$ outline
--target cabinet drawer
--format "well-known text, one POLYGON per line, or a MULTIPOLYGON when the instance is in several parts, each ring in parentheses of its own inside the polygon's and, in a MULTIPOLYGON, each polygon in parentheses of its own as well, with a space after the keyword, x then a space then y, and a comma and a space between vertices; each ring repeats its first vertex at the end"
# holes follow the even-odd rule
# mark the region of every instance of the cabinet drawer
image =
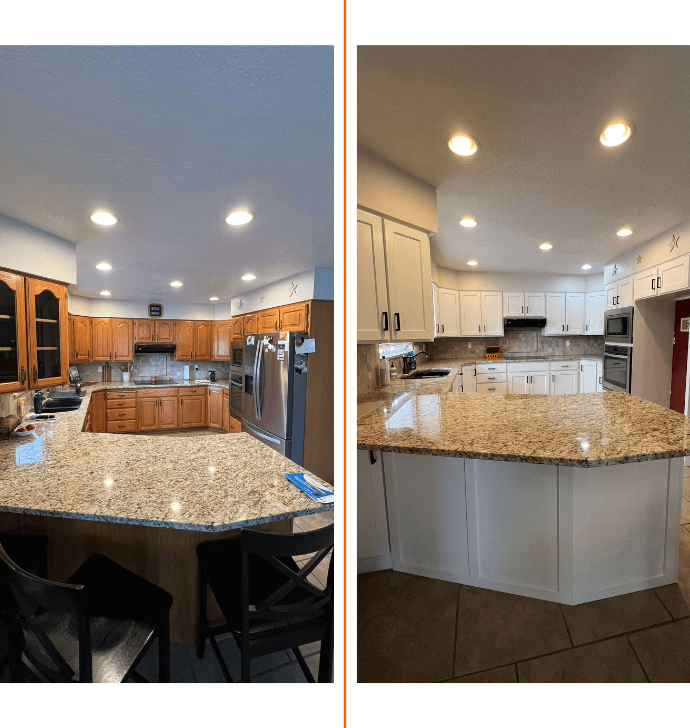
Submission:
POLYGON ((142 399, 164 397, 177 396, 178 392, 178 388, 151 388, 137 391, 137 398, 142 399))
POLYGON ((476 371, 478 376, 481 373, 494 373, 499 372, 506 373, 506 363, 483 363, 476 365, 476 371))
POLYGON ((106 391, 106 399, 111 400, 136 399, 136 391, 106 391))
POLYGON ((111 408, 106 411, 106 418, 108 422, 114 421, 131 420, 135 420, 136 407, 129 407, 127 408, 111 408))
POLYGON ((550 371, 571 370, 579 370, 580 365, 579 361, 559 361, 555 362, 550 362, 550 371))
POLYGON ((482 374, 478 373, 476 378, 477 384, 483 383, 502 382, 506 382, 506 373, 492 373, 482 374))
POLYGON ((122 432, 136 432, 135 421, 136 420, 132 419, 131 420, 117 421, 108 421, 107 426, 107 432, 111 433, 122 432))
POLYGON ((228 428, 228 432, 235 433, 241 433, 241 421, 230 414, 228 428))
POLYGON ((477 393, 492 394, 507 393, 507 386, 506 382, 498 382, 496 383, 477 383, 477 393))
POLYGON ((199 396, 206 395, 207 391, 207 387, 185 387, 180 389, 180 393, 179 391, 181 397, 190 396, 199 396))
POLYGON ((135 406, 136 401, 133 397, 129 399, 117 400, 106 400, 106 410, 114 409, 131 408, 135 406))
POLYGON ((550 362, 521 362, 517 363, 511 363, 507 365, 507 369, 508 373, 519 372, 529 372, 548 371, 550 366, 550 362))

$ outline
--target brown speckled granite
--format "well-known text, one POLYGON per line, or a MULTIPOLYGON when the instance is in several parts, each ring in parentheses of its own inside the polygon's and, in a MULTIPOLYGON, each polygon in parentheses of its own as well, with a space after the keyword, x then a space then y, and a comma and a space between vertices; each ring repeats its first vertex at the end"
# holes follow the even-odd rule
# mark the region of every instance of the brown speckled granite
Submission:
POLYGON ((334 505, 318 505, 288 482, 282 474, 308 471, 285 458, 247 434, 233 434, 177 438, 156 436, 80 432, 92 392, 103 389, 140 388, 136 385, 112 382, 87 387, 82 407, 76 412, 57 413, 54 421, 36 421, 36 434, 25 438, 14 437, 0 443, 0 510, 14 512, 212 532, 228 530, 332 510, 334 505))
POLYGON ((472 394, 418 395, 411 392, 402 392, 371 413, 364 415, 358 422, 358 449, 364 449, 454 457, 588 467, 672 458, 690 455, 690 418, 646 401, 623 393, 605 393, 539 396, 506 394, 472 394))

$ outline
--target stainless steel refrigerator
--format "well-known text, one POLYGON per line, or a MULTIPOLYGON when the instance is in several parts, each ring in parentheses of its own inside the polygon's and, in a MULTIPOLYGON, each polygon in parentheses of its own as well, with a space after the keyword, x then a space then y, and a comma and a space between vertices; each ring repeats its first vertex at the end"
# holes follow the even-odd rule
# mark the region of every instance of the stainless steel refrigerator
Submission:
POLYGON ((270 334, 245 335, 244 342, 242 412, 242 431, 251 434, 262 442, 300 465, 303 461, 306 388, 306 357, 295 353, 295 340, 306 335, 293 332, 277 332, 270 334))

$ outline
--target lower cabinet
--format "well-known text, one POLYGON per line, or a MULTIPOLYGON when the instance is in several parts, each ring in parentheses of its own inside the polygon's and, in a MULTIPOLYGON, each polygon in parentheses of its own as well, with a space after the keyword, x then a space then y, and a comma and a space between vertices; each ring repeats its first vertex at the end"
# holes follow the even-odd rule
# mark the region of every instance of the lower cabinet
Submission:
POLYGON ((158 412, 157 399, 153 398, 146 398, 137 400, 136 411, 139 431, 153 430, 157 429, 158 423, 158 412))
POLYGON ((549 373, 544 371, 539 372, 521 372, 508 374, 508 385, 510 394, 523 394, 548 395, 550 391, 549 385, 550 381, 549 373))
POLYGON ((178 427, 178 397, 174 395, 173 396, 161 397, 158 400, 158 429, 174 429, 178 427))
POLYGON ((223 390, 222 395, 222 429, 229 432, 229 390, 223 390))
POLYGON ((550 389, 550 393, 554 395, 579 393, 579 371, 563 371, 565 372, 550 373, 551 380, 550 389))
POLYGON ((184 428, 205 427, 207 419, 206 416, 206 396, 198 396, 194 395, 190 396, 181 395, 179 399, 179 427, 184 428))
POLYGON ((580 372, 579 393, 594 393, 598 391, 597 366, 597 362, 582 362, 580 366, 580 372))
POLYGON ((223 419, 224 415, 223 404, 223 391, 219 389, 215 389, 209 388, 208 395, 208 427, 223 428, 223 419))
POLYGON ((357 543, 358 573, 391 568, 391 560, 382 457, 380 452, 364 450, 357 450, 357 543))
POLYGON ((92 394, 90 406, 92 412, 91 431, 99 433, 105 432, 107 431, 106 406, 106 391, 96 392, 92 394))

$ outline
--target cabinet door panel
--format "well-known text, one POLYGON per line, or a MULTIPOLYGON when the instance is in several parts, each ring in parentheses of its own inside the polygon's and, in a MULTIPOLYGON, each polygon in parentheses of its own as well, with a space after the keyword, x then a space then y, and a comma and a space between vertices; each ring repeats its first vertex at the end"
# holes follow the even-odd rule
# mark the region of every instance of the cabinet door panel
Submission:
POLYGON ((459 291, 446 289, 438 289, 439 304, 438 305, 440 330, 437 335, 441 337, 455 337, 460 336, 460 300, 459 291))
POLYGON ((547 317, 546 335, 565 335, 565 294, 561 293, 547 293, 546 297, 547 317))
MULTIPOLYGON (((531 317, 546 317, 546 306, 545 301, 546 297, 544 293, 535 293, 529 292, 525 294, 525 315, 531 317)), ((507 315, 504 311, 504 316, 508 316, 507 315)))
POLYGON ((525 294, 521 293, 503 292, 503 306, 504 316, 511 318, 521 317, 525 315, 525 294))
POLYGON ((629 307, 634 305, 633 292, 633 276, 618 282, 618 295, 617 299, 619 307, 629 307))
POLYGON ((504 332, 502 306, 502 294, 499 292, 481 292, 482 302, 482 335, 487 336, 503 336, 504 332))
POLYGON ((229 361, 231 356, 230 349, 230 344, 232 337, 232 323, 229 321, 219 321, 214 323, 214 348, 213 361, 229 361))
POLYGON ((106 397, 106 391, 101 391, 99 392, 94 392, 91 398, 92 414, 91 431, 97 433, 102 433, 107 431, 107 420, 106 397))
POLYGON ((243 317, 243 334, 254 334, 258 333, 258 314, 250 314, 243 317))
POLYGON ((548 395, 550 392, 550 374, 547 372, 536 372, 530 374, 530 393, 536 395, 548 395))
POLYGON ((258 333, 273 333, 278 331, 279 315, 279 308, 272 308, 274 309, 269 309, 258 312, 258 333))
POLYGON ((585 333, 588 335, 603 335, 604 331, 604 318, 605 296, 605 292, 586 293, 586 320, 585 333))
POLYGON ((229 392, 226 390, 223 391, 222 408, 222 427, 225 431, 229 431, 229 392))
POLYGON ((27 390, 29 381, 27 347, 26 302, 25 297, 25 277, 0 270, 0 393, 6 393, 27 390))
POLYGON ((306 330, 306 303, 299 303, 291 306, 281 307, 279 311, 279 329, 282 331, 290 331, 301 332, 306 330))
POLYGON ((153 320, 143 319, 135 319, 133 322, 133 333, 134 343, 151 343, 155 342, 155 322, 153 320))
POLYGON ((155 322, 155 341, 159 343, 175 343, 175 322, 171 320, 159 320, 155 322))
POLYGON ((657 294, 657 268, 655 267, 636 274, 633 278, 633 290, 635 300, 656 296, 657 294))
POLYGON ((357 338, 359 342, 374 342, 390 340, 391 333, 390 316, 388 309, 388 298, 383 237, 383 222, 381 218, 372 214, 358 210, 357 217, 357 338))
POLYGON ((195 333, 194 334, 194 342, 195 344, 193 357, 195 360, 206 361, 211 360, 212 356, 213 340, 213 326, 212 322, 206 321, 196 321, 194 324, 195 333))
POLYGON ((179 426, 185 428, 198 427, 202 427, 206 426, 206 396, 184 396, 180 398, 179 426))
POLYGON ((66 289, 65 285, 35 279, 27 278, 25 291, 28 311, 29 388, 38 388, 63 384, 68 381, 69 340, 66 289))
POLYGON ((617 282, 607 285, 605 289, 606 303, 606 310, 617 308, 617 304, 618 286, 617 282))
POLYGON ((222 408, 223 402, 223 396, 221 390, 209 390, 208 401, 208 425, 211 427, 222 428, 223 424, 223 412, 222 408))
POLYGON ((91 318, 84 316, 71 316, 71 350, 70 363, 76 363, 91 362, 91 318))
POLYGON ((111 319, 113 360, 116 361, 133 361, 133 328, 131 319, 111 319))
POLYGON ((662 294, 689 288, 689 268, 690 256, 686 255, 678 259, 661 264, 658 268, 658 293, 662 294))
POLYGON ((190 321, 176 321, 176 347, 175 360, 192 360, 194 352, 194 322, 190 321))
POLYGON ((158 423, 158 401, 156 398, 136 399, 137 408, 137 412, 138 430, 143 431, 157 429, 158 423))
POLYGON ((477 336, 481 335, 481 297, 479 292, 460 292, 461 335, 465 336, 477 336))
POLYGON ((581 365, 579 389, 579 393, 595 393, 597 390, 596 362, 583 362, 581 365))
POLYGON ((432 293, 434 316, 434 321, 435 325, 434 330, 435 336, 439 336, 441 332, 441 323, 439 305, 439 287, 432 280, 432 293))
POLYGON ((391 340, 404 341, 431 341, 434 337, 433 311, 429 241, 427 235, 397 223, 384 220, 384 240, 386 255, 386 273, 388 288, 391 340))
POLYGON ((158 401, 158 429, 173 429, 178 427, 178 397, 173 396, 169 397, 160 397, 158 401))
POLYGON ((508 379, 509 391, 512 394, 531 394, 530 389, 528 375, 521 373, 507 374, 508 379))
POLYGON ((381 452, 375 453, 375 462, 371 463, 370 451, 357 451, 357 555, 359 559, 369 558, 386 555, 390 552, 381 452))
POLYGON ((572 335, 581 335, 585 333, 585 293, 568 293, 566 296, 566 333, 572 335))
POLYGON ((579 371, 566 371, 568 372, 554 373, 550 374, 551 378, 550 392, 555 395, 564 394, 571 394, 578 393, 579 389, 579 371))
POLYGON ((92 321, 92 361, 110 361, 112 352, 112 331, 109 318, 94 318, 92 321))
POLYGON ((234 317, 231 321, 232 325, 232 341, 242 340, 243 336, 243 316, 234 317))
POLYGON ((464 393, 476 393, 476 370, 473 366, 471 367, 463 367, 462 372, 462 385, 464 393))

